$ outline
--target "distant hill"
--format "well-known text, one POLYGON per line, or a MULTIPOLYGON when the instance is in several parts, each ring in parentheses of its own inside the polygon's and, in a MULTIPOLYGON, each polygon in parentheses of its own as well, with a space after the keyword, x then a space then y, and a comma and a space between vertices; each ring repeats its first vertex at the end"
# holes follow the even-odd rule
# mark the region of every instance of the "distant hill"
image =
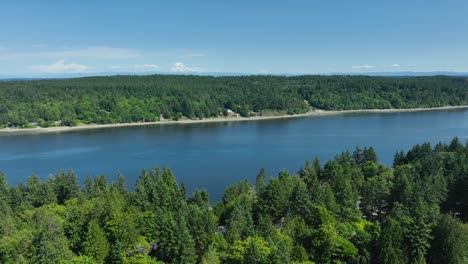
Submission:
POLYGON ((397 77, 412 76, 410 77, 425 76, 449 76, 464 77, 468 77, 468 72, 462 72, 442 71, 422 72, 402 71, 400 72, 376 72, 354 73, 336 73, 326 74, 329 75, 355 75, 372 76, 397 77))

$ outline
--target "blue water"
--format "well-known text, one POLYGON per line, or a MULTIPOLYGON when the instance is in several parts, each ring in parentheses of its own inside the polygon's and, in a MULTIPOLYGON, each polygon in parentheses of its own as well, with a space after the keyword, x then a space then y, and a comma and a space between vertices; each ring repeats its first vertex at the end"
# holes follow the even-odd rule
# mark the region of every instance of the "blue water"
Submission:
POLYGON ((439 111, 384 114, 353 114, 318 117, 305 117, 289 119, 198 124, 182 124, 88 130, 47 134, 0 135, 0 171, 6 173, 9 184, 16 184, 24 181, 34 173, 44 179, 62 169, 74 169, 82 182, 86 175, 106 175, 113 180, 119 171, 126 176, 128 185, 131 190, 142 168, 167 165, 173 170, 178 180, 185 182, 189 191, 205 188, 210 192, 212 201, 219 199, 225 187, 244 179, 248 179, 253 182, 260 168, 265 167, 270 176, 276 175, 280 170, 288 170, 293 174, 307 161, 317 156, 324 162, 345 150, 353 151, 356 146, 374 146, 381 162, 391 166, 394 153, 399 150, 408 150, 412 145, 428 141, 432 143, 448 142, 457 135, 464 143, 468 138, 468 110, 439 111))

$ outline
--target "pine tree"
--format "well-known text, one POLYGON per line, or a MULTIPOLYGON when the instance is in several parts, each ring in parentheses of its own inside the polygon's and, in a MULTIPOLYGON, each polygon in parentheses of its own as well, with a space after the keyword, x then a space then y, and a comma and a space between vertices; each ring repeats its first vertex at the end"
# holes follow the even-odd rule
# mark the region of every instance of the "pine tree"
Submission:
POLYGON ((178 231, 178 226, 172 214, 171 213, 161 209, 156 212, 156 238, 157 238, 156 242, 158 246, 156 250, 156 255, 158 259, 164 262, 169 263, 174 262, 178 255, 179 249, 178 231))
POLYGON ((77 178, 75 173, 71 170, 67 173, 63 171, 56 174, 52 180, 52 184, 57 200, 58 204, 63 204, 66 200, 77 197, 79 190, 79 186, 77 178))
POLYGON ((444 263, 451 264, 465 263, 468 259, 468 252, 467 248, 468 242, 468 228, 463 228, 463 223, 454 216, 444 214, 439 217, 439 220, 433 231, 434 238, 431 245, 427 259, 430 264, 444 263))
POLYGON ((52 184, 48 182, 41 182, 39 176, 33 175, 28 178, 24 192, 23 192, 27 199, 28 203, 35 207, 39 207, 46 204, 52 204, 56 203, 56 197, 52 187, 52 184))
POLYGON ((6 179, 5 175, 0 171, 0 198, 6 200, 7 200, 8 194, 9 196, 10 187, 7 182, 6 179))
POLYGON ((94 184, 90 176, 88 174, 85 179, 84 189, 84 193, 87 198, 90 198, 95 196, 94 191, 94 184))
POLYGON ((361 210, 367 219, 382 220, 383 215, 387 212, 389 207, 388 202, 392 187, 392 183, 393 175, 391 170, 382 170, 375 176, 367 179, 367 180, 363 187, 362 194, 361 202, 360 206, 361 210))
POLYGON ((400 151, 396 152, 394 156, 393 167, 395 167, 405 164, 405 155, 403 151, 400 151))
POLYGON ((252 215, 249 210, 245 203, 240 203, 235 206, 227 223, 228 225, 228 231, 226 235, 228 242, 233 242, 237 240, 241 240, 252 234, 253 228, 253 224, 252 215))
POLYGON ((291 210, 293 213, 298 215, 307 220, 310 219, 311 213, 311 209, 313 205, 306 185, 301 179, 297 180, 295 186, 293 190, 291 201, 291 210))
POLYGON ((332 189, 329 184, 324 184, 319 190, 319 196, 318 194, 317 204, 323 206, 329 210, 335 213, 338 213, 339 209, 339 207, 336 201, 336 198, 334 193, 332 189))
POLYGON ((187 198, 187 193, 186 186, 184 182, 183 181, 180 185, 180 197, 182 201, 185 201, 187 198))
POLYGON ((313 162, 313 167, 316 173, 318 179, 321 180, 322 178, 322 169, 320 161, 321 160, 317 157, 316 157, 313 162))
POLYGON ((35 219, 37 224, 36 229, 37 230, 33 238, 32 263, 46 264, 53 263, 58 263, 64 260, 69 260, 72 256, 72 254, 68 247, 67 240, 63 233, 60 217, 53 212, 45 208, 41 208, 36 212, 35 219))
POLYGON ((377 162, 377 156, 373 147, 372 146, 368 148, 364 148, 363 153, 363 163, 368 162, 377 162))
POLYGON ((92 220, 88 225, 88 229, 85 240, 83 244, 83 253, 88 256, 92 257, 97 263, 103 263, 109 253, 109 244, 106 237, 104 232, 101 228, 96 220, 92 220))
POLYGON ((263 263, 262 257, 260 252, 254 240, 252 239, 248 245, 244 256, 244 260, 243 263, 248 264, 259 264, 263 263))
POLYGON ((152 203, 154 202, 155 196, 153 188, 156 180, 153 173, 149 174, 146 170, 142 170, 141 174, 140 174, 136 184, 135 190, 132 196, 134 204, 141 210, 146 211, 152 209, 152 203))
POLYGON ((111 185, 111 190, 115 190, 116 192, 122 196, 126 196, 128 192, 126 185, 125 177, 120 173, 118 173, 117 176, 117 181, 111 185))
MULTIPOLYGON (((185 206, 179 209, 176 216, 177 227, 176 232, 176 242, 177 252, 175 262, 183 264, 188 263, 196 263, 198 258, 200 261, 202 257, 197 258, 197 245, 199 246, 200 252, 198 252, 202 255, 206 252, 208 245, 205 244, 205 241, 197 241, 202 243, 196 244, 196 242, 192 236, 188 224, 186 217, 186 213, 188 208, 185 206)), ((204 236, 202 237, 197 237, 200 239, 205 239, 208 237, 204 236)))
MULTIPOLYGON (((4 174, 0 171, 0 220, 2 216, 10 215, 9 214, 11 213, 10 200, 10 187, 6 181, 4 174)), ((1 235, 1 231, 0 229, 0 233, 1 235)))
POLYGON ((102 176, 98 176, 94 177, 93 192, 96 197, 104 197, 108 195, 109 193, 109 187, 107 179, 104 175, 100 175, 102 176))
POLYGON ((255 187, 257 195, 258 196, 260 196, 263 192, 265 188, 266 184, 265 182, 266 174, 266 170, 263 168, 262 168, 256 178, 256 183, 255 187))
POLYGON ((320 184, 317 174, 316 170, 309 161, 307 161, 304 168, 300 173, 301 178, 303 179, 307 186, 309 193, 314 197, 316 197, 319 190, 320 184))
POLYGON ((395 219, 391 217, 387 217, 384 227, 382 230, 382 234, 379 241, 379 261, 384 264, 404 264, 409 263, 405 252, 404 251, 404 230, 400 223, 395 219))
POLYGON ((207 253, 212 242, 212 235, 216 229, 216 224, 214 221, 214 216, 212 212, 209 207, 208 203, 200 205, 188 205, 188 211, 189 209, 187 220, 190 233, 194 241, 197 255, 198 262, 200 262, 204 255, 207 253))
POLYGON ((355 151, 353 153, 353 159, 357 165, 358 164, 360 167, 363 163, 363 161, 364 159, 362 151, 359 146, 356 146, 355 151))

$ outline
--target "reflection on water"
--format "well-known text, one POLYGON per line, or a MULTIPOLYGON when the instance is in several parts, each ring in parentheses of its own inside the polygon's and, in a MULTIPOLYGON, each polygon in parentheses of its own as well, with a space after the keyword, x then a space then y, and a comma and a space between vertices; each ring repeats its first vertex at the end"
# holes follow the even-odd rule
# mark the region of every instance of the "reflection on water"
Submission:
POLYGON ((31 153, 27 153, 18 155, 9 155, 8 150, 4 150, 5 152, 2 151, 2 155, 0 157, 0 161, 8 161, 24 159, 55 159, 67 156, 81 154, 96 151, 100 148, 98 147, 85 147, 83 148, 62 149, 58 149, 49 151, 31 153))

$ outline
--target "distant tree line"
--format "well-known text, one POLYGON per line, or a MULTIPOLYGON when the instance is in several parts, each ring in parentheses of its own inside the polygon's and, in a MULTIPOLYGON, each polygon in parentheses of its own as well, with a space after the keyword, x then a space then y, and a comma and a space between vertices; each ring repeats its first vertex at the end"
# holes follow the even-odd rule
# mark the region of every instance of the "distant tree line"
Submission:
POLYGON ((439 76, 431 77, 379 77, 357 76, 296 76, 292 77, 272 76, 248 76, 226 77, 165 75, 150 75, 148 76, 126 76, 96 77, 50 80, 0 81, 0 127, 27 127, 31 122, 43 127, 59 125, 64 126, 73 126, 83 123, 105 124, 112 123, 158 121, 161 116, 166 119, 178 120, 182 118, 197 119, 227 115, 229 109, 243 116, 260 115, 266 110, 286 114, 304 113, 312 108, 329 110, 371 109, 434 107, 468 104, 468 78, 439 76))
POLYGON ((416 145, 406 153, 398 152, 395 156, 393 168, 380 164, 372 147, 343 153, 322 165, 318 159, 307 163, 294 176, 283 170, 277 177, 267 177, 265 170, 261 170, 254 184, 244 181, 227 188, 221 200, 211 206, 208 191, 200 190, 188 195, 184 184, 179 184, 169 168, 143 170, 132 193, 127 190, 124 177, 120 175, 110 184, 105 176, 87 177, 84 186, 80 186, 73 171, 62 171, 42 182, 36 175, 17 186, 8 186, 4 175, 0 173, 0 263, 211 263, 385 263, 468 263, 468 144, 462 145, 456 137, 450 144, 416 145))

